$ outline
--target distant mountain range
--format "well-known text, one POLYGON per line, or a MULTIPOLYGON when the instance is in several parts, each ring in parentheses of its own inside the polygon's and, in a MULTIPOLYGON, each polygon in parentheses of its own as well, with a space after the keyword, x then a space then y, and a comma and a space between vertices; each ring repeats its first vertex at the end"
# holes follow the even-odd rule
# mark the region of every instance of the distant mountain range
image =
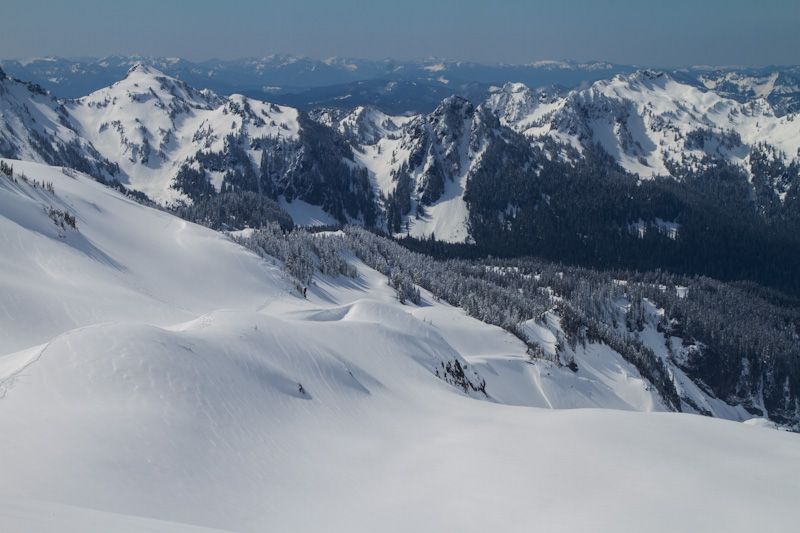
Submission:
MULTIPOLYGON (((444 97, 458 93, 481 99, 493 87, 512 82, 535 88, 558 84, 569 89, 584 88, 596 81, 612 78, 617 75, 629 75, 647 66, 620 65, 604 62, 538 61, 523 65, 489 65, 432 58, 409 61, 384 60, 380 61, 334 58, 322 60, 284 55, 273 55, 261 58, 247 58, 227 61, 213 60, 196 63, 177 58, 126 56, 109 56, 101 58, 67 59, 54 57, 19 60, 0 60, 0 66, 11 76, 38 84, 62 98, 77 98, 110 85, 122 78, 133 65, 142 62, 195 87, 227 95, 238 93, 254 98, 305 109, 323 106, 345 108, 361 105, 374 105, 392 114, 431 112, 444 97)), ((797 111, 800 104, 800 66, 755 68, 694 66, 686 69, 666 69, 670 74, 683 83, 715 91, 727 97, 741 101, 762 96, 771 103, 779 114, 797 111)))
MULTIPOLYGON (((596 267, 667 268, 725 279, 750 279, 800 294, 800 280, 788 264, 800 264, 800 244, 794 236, 800 231, 800 120, 766 98, 791 81, 790 75, 772 74, 770 83, 728 72, 716 92, 662 71, 645 70, 597 81, 587 87, 569 90, 559 85, 535 89, 517 82, 490 88, 484 99, 453 94, 442 99, 431 113, 391 114, 371 105, 351 108, 320 107, 311 111, 196 88, 139 61, 117 82, 82 98, 61 100, 39 86, 0 75, 0 156, 73 167, 142 194, 161 205, 187 204, 195 214, 185 216, 216 226, 260 225, 257 213, 273 213, 279 203, 298 224, 355 223, 413 236, 478 245, 484 252, 499 255, 537 255, 596 267), (255 194, 261 203, 257 209, 239 197, 228 199, 228 194, 255 194), (726 97, 735 90, 745 103, 726 97), (784 258, 764 264, 759 257, 784 258)), ((387 88, 368 81, 357 98, 367 99, 387 88)))

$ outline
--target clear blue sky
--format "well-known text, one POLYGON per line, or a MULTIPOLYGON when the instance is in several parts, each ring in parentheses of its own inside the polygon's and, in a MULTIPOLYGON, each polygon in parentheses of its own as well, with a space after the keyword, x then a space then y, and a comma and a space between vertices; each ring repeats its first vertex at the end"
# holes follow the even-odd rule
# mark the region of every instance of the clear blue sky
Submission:
POLYGON ((502 62, 516 64, 545 59, 601 60, 620 63, 667 67, 702 64, 765 66, 769 64, 800 64, 800 0, 610 0, 600 1, 578 0, 343 0, 333 1, 311 0, 227 0, 141 0, 120 2, 116 0, 5 0, 1 8, 3 27, 0 33, 0 59, 53 55, 65 57, 136 54, 186 58, 195 61, 214 58, 227 59, 283 53, 321 58, 333 56, 381 59, 389 57, 401 60, 431 56, 490 64, 502 62))

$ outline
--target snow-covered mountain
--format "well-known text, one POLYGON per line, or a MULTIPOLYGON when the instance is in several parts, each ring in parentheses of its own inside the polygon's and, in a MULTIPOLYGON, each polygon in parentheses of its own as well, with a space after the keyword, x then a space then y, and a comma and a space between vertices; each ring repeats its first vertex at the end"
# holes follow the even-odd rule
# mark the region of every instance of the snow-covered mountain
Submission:
POLYGON ((352 160, 351 150, 344 140, 329 139, 330 134, 315 122, 301 117, 295 109, 257 101, 238 95, 223 97, 209 91, 199 91, 150 67, 137 63, 123 80, 83 98, 61 102, 39 87, 4 77, 0 105, 3 121, 10 125, 0 136, 1 155, 79 168, 104 181, 116 180, 162 204, 185 202, 217 192, 246 190, 291 202, 298 199, 302 205, 313 204, 324 208, 330 221, 360 220, 374 223, 372 199, 367 179, 345 161, 352 160))
MULTIPOLYGON (((742 423, 673 413, 638 371, 607 345, 593 342, 567 349, 577 363, 577 371, 544 359, 530 360, 523 342, 501 329, 479 322, 422 290, 420 305, 399 303, 386 277, 349 254, 344 259, 358 270, 359 278, 334 278, 316 272, 304 295, 276 261, 251 253, 220 234, 134 202, 79 172, 16 160, 3 160, 0 190, 0 420, 4 438, 0 439, 0 523, 6 531, 116 530, 201 531, 212 528, 234 531, 295 528, 337 530, 423 530, 551 527, 568 529, 606 527, 619 531, 693 529, 792 528, 800 460, 797 435, 773 430, 764 419, 742 423), (662 514, 665 500, 674 512, 662 514)), ((723 418, 747 420, 747 411, 722 404, 676 373, 685 394, 723 418)), ((554 314, 526 326, 545 352, 554 353, 565 331, 554 314)), ((643 342, 667 350, 655 323, 659 310, 643 309, 643 342)), ((469 132, 476 112, 456 102, 440 119, 457 118, 469 132)))
MULTIPOLYGON (((404 122, 402 130, 365 145, 357 155, 357 161, 368 169, 381 195, 386 198, 387 221, 395 232, 406 231, 415 236, 429 236, 433 234, 444 240, 464 241, 469 239, 467 224, 468 212, 463 198, 467 175, 492 135, 492 126, 485 123, 486 117, 476 111, 474 106, 463 97, 454 96, 444 100, 432 114, 418 116, 404 122)), ((373 123, 380 118, 372 112, 373 123)), ((340 128, 347 124, 346 119, 340 128)))
POLYGON ((673 167, 711 155, 746 167, 751 148, 760 143, 769 144, 785 154, 788 162, 800 156, 800 125, 795 121, 796 113, 778 117, 769 102, 760 97, 742 103, 679 82, 665 72, 642 71, 630 76, 618 76, 611 80, 598 82, 583 91, 573 91, 558 99, 548 92, 536 92, 517 84, 508 84, 491 95, 487 105, 503 124, 532 138, 549 137, 571 144, 581 150, 587 145, 598 142, 627 170, 644 178, 656 175, 670 175, 673 167))
MULTIPOLYGON (((446 99, 434 113, 405 122, 402 134, 394 132, 380 140, 362 136, 359 162, 368 168, 385 197, 393 193, 403 168, 409 171, 411 178, 411 201, 401 209, 404 219, 397 225, 417 236, 431 235, 451 241, 468 241, 466 208, 463 203, 468 176, 479 170, 493 172, 479 156, 488 144, 520 145, 520 139, 511 132, 522 134, 531 146, 561 158, 574 159, 598 143, 624 169, 644 179, 660 176, 672 176, 679 180, 687 171, 697 171, 721 159, 753 176, 756 162, 751 159, 754 152, 761 158, 763 153, 787 166, 800 161, 800 129, 794 113, 778 117, 770 104, 761 98, 742 103, 681 83, 662 72, 642 71, 630 76, 599 82, 582 91, 567 91, 560 87, 533 90, 521 84, 508 84, 493 91, 486 101, 476 107, 466 105, 468 125, 451 118, 460 104, 457 97, 446 99), (425 207, 426 217, 418 217, 415 208, 418 203, 425 207), (560 144, 574 149, 571 155, 564 152, 560 144)), ((782 199, 796 180, 790 173, 776 177, 769 186, 782 199)), ((534 153, 521 158, 519 168, 536 168, 534 153)), ((339 130, 344 132, 350 118, 341 120, 339 130)), ((365 111, 357 110, 354 115, 363 115, 365 111)))
MULTIPOLYGON (((152 68, 140 63, 135 65, 121 81, 77 100, 68 101, 65 105, 67 111, 80 126, 79 134, 109 158, 119 164, 121 173, 132 188, 143 192, 158 202, 171 202, 180 196, 179 191, 171 187, 177 171, 200 151, 224 153, 235 140, 244 137, 249 140, 270 137, 281 137, 288 140, 297 139, 299 127, 295 110, 253 100, 237 95, 223 97, 209 91, 199 91, 152 68)), ((226 166, 222 165, 220 169, 209 176, 216 188, 221 187, 226 166)), ((249 156, 256 160, 260 155, 251 150, 249 156)))
MULTIPOLYGON (((788 167, 799 160, 800 130, 795 113, 781 115, 761 96, 743 103, 685 83, 663 72, 644 71, 597 82, 585 89, 568 91, 557 86, 536 90, 515 82, 494 89, 484 102, 471 102, 460 96, 447 97, 432 113, 413 116, 391 116, 368 106, 351 110, 318 110, 310 114, 237 95, 226 97, 206 90, 200 91, 149 66, 137 62, 122 81, 77 100, 59 101, 39 87, 3 76, 0 109, 5 126, 0 134, 1 155, 71 166, 144 193, 159 203, 187 202, 225 191, 252 191, 283 203, 299 222, 310 220, 375 224, 416 236, 435 235, 441 239, 458 242, 470 241, 469 210, 464 198, 470 174, 484 170, 481 155, 488 145, 528 145, 533 152, 519 156, 523 169, 536 169, 543 156, 571 161, 599 143, 623 168, 645 180, 659 175, 679 177, 723 160, 755 176, 753 152, 788 167)), ((763 198, 765 188, 783 203, 795 180, 789 172, 760 177, 751 196, 763 198)))
MULTIPOLYGON (((530 87, 542 87, 557 84, 570 88, 583 88, 597 81, 613 79, 616 75, 629 75, 645 67, 613 64, 604 62, 536 61, 522 65, 485 65, 430 57, 409 61, 348 59, 334 57, 322 60, 284 55, 271 55, 226 61, 213 60, 197 63, 178 58, 115 56, 72 60, 56 57, 0 60, 0 64, 11 76, 36 83, 62 97, 77 98, 108 86, 119 80, 137 63, 142 62, 198 88, 206 88, 225 95, 239 93, 255 98, 307 109, 321 105, 352 107, 372 103, 399 114, 419 109, 432 110, 436 105, 431 96, 439 95, 438 100, 455 93, 476 95, 490 85, 501 86, 509 82, 522 83, 530 87)), ((714 91, 721 95, 744 102, 759 97, 767 99, 779 115, 797 112, 799 68, 795 66, 776 66, 763 68, 696 66, 668 71, 683 83, 714 91)))
POLYGON ((714 70, 700 75, 696 78, 706 89, 711 90, 722 96, 744 102, 757 98, 762 98, 773 104, 776 114, 783 115, 800 111, 800 68, 762 72, 719 70, 714 70))

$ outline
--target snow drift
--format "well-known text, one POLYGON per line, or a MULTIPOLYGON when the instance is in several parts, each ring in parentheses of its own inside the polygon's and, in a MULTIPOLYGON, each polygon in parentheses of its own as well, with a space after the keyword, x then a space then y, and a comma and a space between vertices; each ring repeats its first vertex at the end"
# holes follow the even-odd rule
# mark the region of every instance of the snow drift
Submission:
MULTIPOLYGON (((1 526, 8 531, 87 529, 187 531, 215 528, 232 531, 309 530, 588 529, 624 531, 692 529, 699 530, 789 529, 794 523, 794 498, 800 488, 798 436, 767 428, 695 416, 653 412, 663 409, 629 366, 588 350, 585 374, 526 359, 524 344, 503 331, 481 323, 423 293, 421 306, 398 304, 385 278, 351 257, 362 275, 354 281, 319 277, 303 299, 280 269, 216 233, 139 205, 81 175, 30 163, 5 161, 29 181, 0 178, 0 416, 1 526), (50 208, 75 217, 75 229, 50 213, 50 208), (542 409, 588 406, 590 396, 599 409, 542 409)), ((537 331, 546 343, 549 329, 537 331)))

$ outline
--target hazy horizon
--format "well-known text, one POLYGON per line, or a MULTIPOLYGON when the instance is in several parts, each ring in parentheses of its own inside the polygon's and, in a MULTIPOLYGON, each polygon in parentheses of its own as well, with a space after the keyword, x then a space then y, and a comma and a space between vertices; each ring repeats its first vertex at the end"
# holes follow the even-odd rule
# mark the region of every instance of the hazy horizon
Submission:
POLYGON ((404 61, 430 57, 488 65, 520 65, 543 60, 599 61, 619 64, 679 68, 697 65, 757 67, 800 64, 800 8, 794 0, 771 0, 756 4, 739 0, 676 1, 668 3, 614 0, 601 3, 584 0, 567 0, 556 3, 539 1, 501 0, 491 3, 481 0, 408 0, 402 3, 379 3, 362 0, 342 0, 336 4, 319 0, 299 0, 295 2, 240 0, 222 4, 208 0, 159 2, 150 0, 124 4, 82 0, 67 3, 48 0, 11 0, 3 12, 11 22, 0 35, 0 53, 6 59, 56 56, 74 58, 132 55, 182 58, 194 62, 283 55, 321 59, 333 57, 404 61))
POLYGON ((268 58, 272 56, 278 57, 282 56, 324 62, 331 59, 372 61, 376 62, 387 61, 409 62, 418 61, 438 61, 464 63, 470 63, 486 67, 515 67, 528 66, 536 63, 557 62, 570 62, 578 64, 606 63, 615 65, 648 68, 659 68, 679 70, 688 69, 761 69, 771 67, 792 67, 800 65, 800 60, 794 63, 774 63, 757 65, 749 64, 693 64, 667 65, 648 63, 622 63, 607 61, 599 59, 579 61, 571 58, 536 58, 523 63, 459 60, 453 58, 432 56, 403 59, 388 57, 373 59, 356 56, 330 56, 324 57, 286 53, 282 53, 242 56, 227 58, 211 57, 192 60, 185 57, 135 53, 121 54, 89 55, 74 55, 70 56, 54 54, 34 56, 14 57, 0 57, 1 61, 16 61, 21 63, 44 59, 61 59, 78 62, 89 62, 111 57, 140 58, 144 60, 151 59, 176 59, 188 61, 195 64, 201 64, 218 61, 259 60, 268 58))

